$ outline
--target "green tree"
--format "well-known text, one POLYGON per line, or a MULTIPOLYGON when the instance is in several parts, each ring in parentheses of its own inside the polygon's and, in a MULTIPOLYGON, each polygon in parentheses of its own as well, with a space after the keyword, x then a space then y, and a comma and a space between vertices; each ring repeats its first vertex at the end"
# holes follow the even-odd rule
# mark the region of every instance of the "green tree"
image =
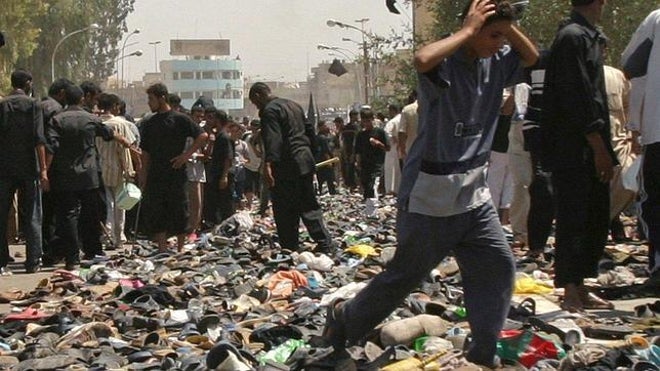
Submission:
POLYGON ((620 66, 620 56, 630 40, 632 35, 640 24, 650 12, 660 7, 660 0, 609 0, 606 6, 606 11, 603 16, 602 25, 604 32, 609 37, 608 49, 608 53, 606 61, 609 65, 616 66, 620 66))
MULTIPOLYGON (((118 52, 117 47, 126 29, 126 18, 134 9, 134 0, 4 0, 11 4, 17 3, 16 7, 26 12, 24 23, 6 25, 2 23, 8 33, 22 35, 25 48, 32 47, 2 65, 4 69, 11 70, 19 66, 26 68, 33 72, 35 90, 43 96, 51 82, 51 57, 56 44, 67 34, 87 27, 95 23, 101 27, 97 30, 79 33, 67 39, 58 48, 55 60, 55 77, 65 77, 77 82, 92 80, 100 83, 113 73, 118 52), (29 33, 24 30, 38 29, 38 32, 29 33)), ((3 6, 0 10, 0 20, 17 18, 15 11, 5 6, 3 1, 3 6)))
MULTIPOLYGON (((660 6, 660 0, 608 0, 600 27, 608 37, 609 41, 608 54, 606 58, 606 63, 613 66, 619 66, 619 59, 622 52, 637 27, 649 13, 660 6)), ((550 48, 560 22, 568 17, 571 8, 569 0, 531 0, 520 21, 520 26, 540 48, 550 48)), ((414 49, 431 41, 420 38, 419 34, 429 34, 431 39, 437 39, 460 28, 462 23, 461 16, 467 0, 411 0, 413 6, 425 8, 433 14, 434 23, 421 30, 416 30, 416 36, 413 48, 414 49)), ((399 84, 413 84, 417 81, 411 61, 401 61, 401 67, 397 73, 395 79, 399 84)))
MULTIPOLYGON (((617 67, 620 56, 632 35, 641 21, 653 10, 660 6, 660 0, 608 0, 601 22, 599 26, 609 38, 609 51, 606 63, 617 67)), ((525 11, 520 21, 521 28, 542 48, 550 48, 560 22, 568 17, 571 9, 568 0, 549 0, 537 1, 531 0, 529 6, 525 11)), ((432 12, 437 16, 433 29, 435 37, 440 37, 461 27, 461 14, 466 3, 465 0, 434 0, 430 6, 432 12)))
POLYGON ((16 62, 29 56, 34 52, 38 45, 36 41, 43 29, 33 22, 33 17, 43 15, 48 7, 40 0, 5 0, 0 10, 0 24, 5 35, 7 45, 0 50, 0 92, 6 92, 10 90, 10 83, 9 76, 14 69, 22 66, 16 62))

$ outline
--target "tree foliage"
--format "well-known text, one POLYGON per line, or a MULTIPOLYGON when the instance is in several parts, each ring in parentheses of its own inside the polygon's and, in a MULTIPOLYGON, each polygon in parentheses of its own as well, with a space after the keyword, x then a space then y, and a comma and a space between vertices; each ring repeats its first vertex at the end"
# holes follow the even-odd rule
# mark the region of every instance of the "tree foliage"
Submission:
MULTIPOLYGON (((617 66, 620 55, 639 24, 649 13, 660 6, 660 0, 608 0, 599 26, 609 38, 609 53, 607 63, 611 65, 617 66)), ((560 22, 569 16, 571 7, 568 0, 531 0, 520 21, 520 25, 526 34, 542 48, 550 48, 560 22)), ((466 3, 466 0, 433 0, 430 5, 430 9, 436 16, 436 21, 433 28, 433 34, 437 37, 457 30, 461 25, 460 15, 466 3)))
POLYGON ((38 17, 46 12, 47 6, 40 0, 7 0, 0 9, 0 26, 6 38, 6 45, 0 51, 0 92, 6 92, 9 88, 9 77, 15 66, 17 60, 28 57, 33 54, 38 45, 37 40, 42 31, 41 27, 34 22, 34 17, 38 17))
MULTIPOLYGON (((608 54, 606 58, 606 63, 613 66, 618 66, 620 55, 637 27, 648 14, 660 6, 660 0, 608 0, 600 26, 609 39, 608 54)), ((569 16, 571 7, 569 0, 531 0, 529 5, 520 21, 520 26, 540 48, 549 48, 553 40, 560 22, 569 16)), ((425 34, 434 40, 455 31, 461 27, 460 16, 466 4, 466 0, 412 0, 412 6, 426 8, 433 15, 434 23, 423 30, 416 30, 416 37, 412 46, 414 49, 433 40, 423 39, 420 35, 425 34)), ((402 64, 394 79, 400 84, 414 84, 417 80, 410 60, 397 62, 402 64)), ((396 90, 406 90, 404 85, 396 90)), ((415 85, 407 85, 411 88, 415 85)))
POLYGON ((96 31, 89 30, 72 36, 62 43, 58 49, 55 60, 55 78, 65 77, 77 82, 85 80, 102 81, 112 74, 117 56, 119 52, 117 48, 123 34, 127 31, 126 18, 133 11, 135 0, 4 0, 0 12, 0 19, 4 32, 14 38, 20 38, 19 51, 10 45, 8 50, 0 50, 2 59, 2 74, 0 84, 1 91, 7 91, 8 80, 6 72, 16 68, 25 68, 33 72, 35 89, 44 94, 51 81, 51 57, 56 44, 67 34, 87 27, 95 23, 101 27, 96 31), (26 11, 17 13, 13 8, 26 11), (5 24, 4 19, 14 20, 5 24), (10 5, 5 6, 4 1, 10 5))

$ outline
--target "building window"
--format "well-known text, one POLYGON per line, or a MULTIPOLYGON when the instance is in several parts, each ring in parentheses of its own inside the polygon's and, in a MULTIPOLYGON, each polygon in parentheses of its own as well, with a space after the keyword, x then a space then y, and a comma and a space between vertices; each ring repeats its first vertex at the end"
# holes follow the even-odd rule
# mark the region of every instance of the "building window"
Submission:
POLYGON ((244 93, 240 90, 233 90, 233 99, 242 99, 242 95, 244 93))
POLYGON ((180 95, 181 99, 194 99, 194 97, 193 92, 181 92, 180 95))
POLYGON ((195 74, 195 79, 197 80, 201 80, 202 78, 202 73, 200 71, 196 71, 195 74))
POLYGON ((179 72, 173 72, 173 80, 179 80, 179 72))
POLYGON ((222 71, 222 79, 232 79, 232 75, 231 71, 222 71))
POLYGON ((205 91, 201 92, 202 95, 209 98, 214 98, 214 91, 205 91))
POLYGON ((235 80, 241 79, 241 78, 240 74, 241 75, 240 71, 233 71, 233 79, 237 79, 235 80))
POLYGON ((191 71, 184 71, 180 72, 180 78, 183 80, 190 80, 194 79, 194 73, 191 71))
POLYGON ((202 79, 207 80, 211 80, 215 78, 214 73, 213 71, 203 71, 202 74, 202 79))

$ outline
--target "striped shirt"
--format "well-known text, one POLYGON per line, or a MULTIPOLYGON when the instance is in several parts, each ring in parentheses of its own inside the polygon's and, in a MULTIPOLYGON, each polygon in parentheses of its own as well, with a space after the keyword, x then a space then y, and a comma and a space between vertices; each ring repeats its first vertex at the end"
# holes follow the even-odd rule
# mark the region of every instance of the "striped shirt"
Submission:
MULTIPOLYGON (((117 187, 123 183, 125 170, 130 177, 135 173, 130 155, 130 150, 121 146, 117 141, 105 141, 100 138, 96 138, 96 143, 101 161, 101 168, 103 181, 105 187, 117 187)), ((136 139, 129 126, 126 120, 110 114, 103 114, 100 117, 104 124, 111 128, 116 135, 120 135, 126 138, 128 142, 135 143, 136 139)))

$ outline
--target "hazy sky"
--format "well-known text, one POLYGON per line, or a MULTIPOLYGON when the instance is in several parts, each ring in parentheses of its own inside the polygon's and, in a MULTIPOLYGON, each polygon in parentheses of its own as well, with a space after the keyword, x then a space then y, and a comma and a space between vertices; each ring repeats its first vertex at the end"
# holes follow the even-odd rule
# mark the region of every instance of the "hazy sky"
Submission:
MULTIPOLYGON (((223 38, 231 40, 231 56, 240 55, 245 75, 258 79, 269 79, 287 81, 304 81, 310 69, 322 61, 333 59, 326 52, 317 50, 317 43, 343 47, 358 52, 358 45, 341 40, 344 36, 360 41, 362 36, 358 31, 326 26, 326 20, 331 19, 357 26, 356 19, 369 18, 366 29, 379 35, 389 35, 391 28, 402 33, 411 22, 404 14, 398 15, 390 13, 385 6, 385 0, 136 0, 135 10, 127 19, 129 33, 139 27, 140 34, 131 36, 127 45, 137 41, 138 45, 126 46, 125 54, 141 49, 145 53, 140 57, 127 57, 125 73, 128 78, 139 80, 145 72, 154 72, 154 47, 148 42, 161 41, 157 48, 158 60, 169 59, 169 40, 177 38, 223 38)), ((407 7, 406 12, 410 15, 411 9, 407 7)))

